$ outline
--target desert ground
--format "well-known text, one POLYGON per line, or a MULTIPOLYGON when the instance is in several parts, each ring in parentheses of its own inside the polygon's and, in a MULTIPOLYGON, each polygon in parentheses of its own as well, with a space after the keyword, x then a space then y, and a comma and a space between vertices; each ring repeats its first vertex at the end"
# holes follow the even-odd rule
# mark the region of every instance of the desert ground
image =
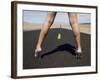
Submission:
MULTIPOLYGON (((42 24, 31 23, 25 22, 23 24, 23 30, 26 31, 38 30, 42 28, 42 26, 41 28, 42 24)), ((79 24, 81 34, 82 33, 90 34, 91 32, 91 24, 87 23, 83 23, 85 24, 79 24)), ((61 29, 62 28, 66 29, 71 30, 71 26, 66 24, 54 24, 50 27, 53 28, 60 28, 61 25, 61 29)))

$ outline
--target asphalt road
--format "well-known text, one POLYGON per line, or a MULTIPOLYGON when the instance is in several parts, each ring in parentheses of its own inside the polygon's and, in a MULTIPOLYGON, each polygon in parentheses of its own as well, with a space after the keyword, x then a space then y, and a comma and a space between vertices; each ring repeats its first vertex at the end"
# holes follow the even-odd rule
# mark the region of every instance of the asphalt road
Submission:
POLYGON ((40 58, 35 58, 34 56, 34 52, 37 41, 39 36, 40 30, 28 31, 24 31, 23 34, 23 69, 29 69, 44 68, 48 68, 63 67, 67 67, 84 66, 90 66, 91 64, 91 53, 90 50, 91 52, 90 36, 91 38, 90 34, 85 34, 81 33, 81 43, 83 52, 81 58, 77 58, 74 52, 75 45, 74 40, 73 34, 71 30, 61 29, 60 34, 61 32, 62 37, 59 41, 59 39, 57 39, 57 34, 59 33, 59 29, 50 29, 44 41, 42 46, 43 50, 41 53, 41 54, 40 58))

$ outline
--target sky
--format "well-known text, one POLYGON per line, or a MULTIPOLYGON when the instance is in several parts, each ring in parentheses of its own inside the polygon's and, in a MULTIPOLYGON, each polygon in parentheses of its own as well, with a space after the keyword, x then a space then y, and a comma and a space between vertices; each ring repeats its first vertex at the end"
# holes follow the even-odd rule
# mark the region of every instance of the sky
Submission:
MULTIPOLYGON (((35 23, 39 23, 40 24, 44 22, 47 14, 49 12, 44 11, 46 12, 40 11, 28 10, 24 10, 23 13, 23 18, 24 22, 35 23)), ((62 23, 66 24, 69 24, 69 21, 68 14, 64 12, 57 12, 54 22, 55 23, 57 23, 62 24, 60 23, 64 24, 62 23)), ((91 21, 91 14, 87 13, 77 13, 78 18, 78 22, 81 23, 90 23, 91 21)))

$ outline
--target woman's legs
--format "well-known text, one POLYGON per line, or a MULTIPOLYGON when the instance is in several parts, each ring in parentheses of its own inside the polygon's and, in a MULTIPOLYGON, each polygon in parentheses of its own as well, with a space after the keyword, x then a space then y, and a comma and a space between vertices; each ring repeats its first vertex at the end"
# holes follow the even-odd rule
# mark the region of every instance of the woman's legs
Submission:
POLYGON ((46 34, 53 23, 54 19, 56 15, 56 12, 48 12, 47 17, 46 15, 46 19, 43 25, 42 26, 41 30, 37 44, 35 51, 35 53, 40 52, 42 50, 41 46, 44 40, 46 34))
MULTIPOLYGON (((35 51, 35 53, 40 52, 42 50, 41 46, 44 40, 45 36, 48 31, 48 30, 51 26, 53 23, 54 19, 56 15, 56 12, 48 12, 46 19, 43 25, 42 26, 41 30, 37 44, 35 51)), ((77 53, 81 53, 82 52, 81 48, 80 39, 80 30, 78 25, 77 16, 75 13, 68 13, 70 24, 72 28, 72 30, 74 34, 76 46, 76 51, 77 53)))
POLYGON ((76 48, 76 53, 81 53, 82 52, 80 38, 80 31, 78 23, 77 16, 75 13, 68 13, 70 24, 72 28, 73 33, 75 38, 76 48))

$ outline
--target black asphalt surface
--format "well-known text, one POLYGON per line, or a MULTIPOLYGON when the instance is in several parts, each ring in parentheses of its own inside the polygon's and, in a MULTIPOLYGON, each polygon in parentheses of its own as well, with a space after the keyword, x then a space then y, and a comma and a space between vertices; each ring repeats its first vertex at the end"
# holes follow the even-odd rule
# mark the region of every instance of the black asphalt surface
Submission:
POLYGON ((57 37, 58 32, 59 34, 59 29, 50 29, 43 43, 42 47, 43 49, 39 58, 35 58, 34 56, 34 52, 37 41, 39 36, 40 30, 28 31, 24 31, 23 34, 23 69, 30 69, 43 68, 47 68, 64 67, 68 67, 85 66, 90 66, 91 64, 91 54, 90 50, 91 52, 90 37, 91 37, 90 34, 87 34, 81 33, 81 43, 83 52, 81 57, 76 57, 76 55, 74 51, 75 46, 73 34, 71 30, 63 29, 61 29, 61 33, 62 37, 61 40, 58 40, 57 37))

